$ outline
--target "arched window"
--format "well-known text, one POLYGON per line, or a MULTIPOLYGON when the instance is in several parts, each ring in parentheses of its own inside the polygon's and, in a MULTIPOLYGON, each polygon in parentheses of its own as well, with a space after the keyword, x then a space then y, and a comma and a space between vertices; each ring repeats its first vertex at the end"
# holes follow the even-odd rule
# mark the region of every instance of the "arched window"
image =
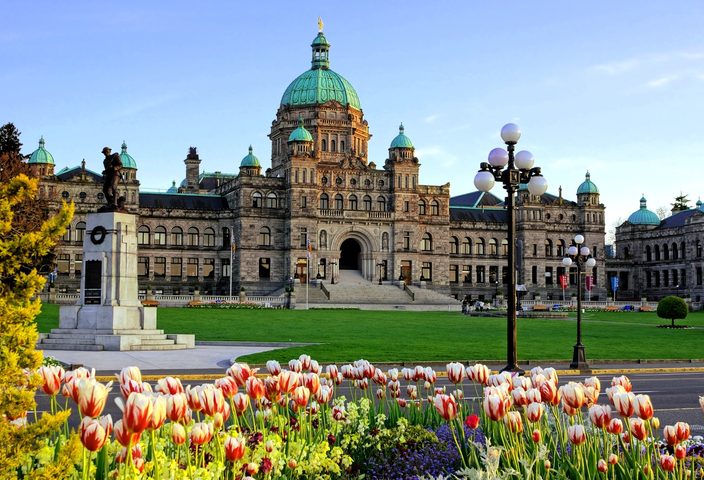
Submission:
POLYGON ((509 244, 507 239, 502 239, 501 244, 501 255, 507 256, 508 254, 508 248, 509 244))
POLYGON ((75 240, 82 243, 84 239, 84 236, 86 228, 86 223, 82 221, 81 221, 76 224, 75 240))
POLYGON ((630 252, 628 247, 624 247, 623 252, 623 256, 625 259, 629 259, 630 257, 630 252))
POLYGON ((386 201, 385 197, 381 196, 380 195, 377 199, 377 206, 379 211, 386 211, 386 201))
POLYGON ((260 246, 270 246, 271 244, 271 232, 269 228, 265 226, 260 228, 258 242, 260 246))
POLYGON ((432 238, 430 234, 426 232, 423 236, 421 242, 421 250, 424 251, 432 251, 432 238))
POLYGON ((566 252, 566 245, 565 240, 561 239, 559 240, 558 240, 556 244, 557 248, 556 256, 561 257, 565 256, 566 252))
POLYGON ((702 245, 700 240, 698 239, 697 238, 695 250, 695 254, 697 258, 701 258, 702 256, 702 245))
POLYGON ((654 250, 655 261, 659 261, 661 258, 659 245, 655 245, 654 250))
POLYGON ((341 210, 344 208, 343 205, 343 198, 341 194, 337 194, 335 197, 335 209, 337 210, 341 210))
POLYGON ((426 213, 426 205, 425 201, 421 200, 418 203, 419 216, 420 215, 425 215, 426 213))
POLYGON ((336 142, 333 138, 333 140, 331 140, 331 152, 336 152, 336 142))
POLYGON ((215 231, 211 228, 207 228, 204 230, 203 239, 203 245, 207 247, 211 247, 215 246, 215 231))
POLYGON ((252 206, 255 208, 261 208, 263 205, 261 192, 256 191, 252 196, 252 206))
POLYGON ((340 142, 340 150, 341 152, 345 152, 345 142, 346 141, 342 140, 340 142))
POLYGON ((178 246, 182 246, 183 244, 183 232, 182 228, 178 227, 173 227, 171 231, 171 245, 178 246))
POLYGON ((167 231, 165 227, 163 226, 159 226, 155 228, 154 235, 154 244, 157 245, 166 245, 167 237, 167 231))
POLYGON ((372 200, 370 196, 369 195, 365 195, 363 198, 363 202, 364 210, 369 211, 371 211, 372 207, 372 200))
POLYGON ((436 216, 440 215, 439 214, 439 205, 438 201, 434 200, 431 203, 431 215, 436 216))
POLYGON ((383 232, 385 233, 382 233, 382 251, 388 251, 389 249, 389 236, 387 232, 383 232))
POLYGON ((138 245, 149 245, 150 230, 148 226, 144 225, 141 225, 138 229, 138 245))
POLYGON ((458 254, 459 252, 459 241, 457 237, 452 236, 450 240, 450 254, 458 254))
POLYGON ((475 244, 475 254, 478 255, 485 255, 485 242, 483 238, 480 238, 475 244))
POLYGON ((198 229, 194 227, 190 227, 188 230, 188 245, 191 246, 198 246, 199 244, 199 231, 198 229))
POLYGON ((327 143, 326 139, 322 139, 321 144, 321 148, 323 152, 326 152, 327 150, 327 143))
POLYGON ((350 195, 348 204, 350 210, 357 210, 358 208, 358 200, 356 195, 352 194, 353 195, 350 195))
POLYGON ((652 250, 650 246, 646 246, 646 261, 652 261, 652 250))
POLYGON ((685 243, 683 240, 680 244, 680 256, 683 260, 684 259, 686 258, 686 254, 685 243))
MULTIPOLYGON (((225 248, 230 248, 231 246, 231 233, 229 228, 227 227, 223 227, 222 230, 222 247, 225 248)), ((229 275, 225 275, 223 276, 227 276, 229 275)))
POLYGON ((551 240, 547 239, 545 241, 545 256, 548 257, 552 256, 553 254, 553 245, 551 240))
POLYGON ((329 209, 329 198, 328 194, 324 193, 320 196, 320 209, 325 210, 329 209))
POLYGON ((662 249, 663 259, 665 260, 669 260, 669 249, 667 244, 664 244, 662 249))
POLYGON ((327 233, 325 230, 321 230, 321 231, 319 235, 319 248, 322 249, 326 249, 327 247, 327 233))
POLYGON ((678 253, 678 248, 677 243, 673 242, 671 249, 672 251, 672 258, 673 260, 677 260, 679 256, 678 253))
POLYGON ((493 238, 492 237, 489 241, 489 254, 493 256, 497 256, 498 254, 498 244, 497 239, 493 238))
POLYGON ((465 255, 471 255, 472 251, 472 243, 470 238, 466 237, 463 239, 462 246, 462 254, 465 255))
POLYGON ((273 192, 269 192, 271 193, 267 194, 266 201, 266 207, 269 208, 277 208, 277 195, 273 192))

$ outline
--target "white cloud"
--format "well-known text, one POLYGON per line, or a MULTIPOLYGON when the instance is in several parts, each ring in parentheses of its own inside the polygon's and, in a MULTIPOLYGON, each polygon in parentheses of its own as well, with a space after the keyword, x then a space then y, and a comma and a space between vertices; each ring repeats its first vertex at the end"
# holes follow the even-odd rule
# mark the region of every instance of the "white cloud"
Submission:
POLYGON ((677 74, 673 74, 671 75, 667 75, 650 81, 646 83, 646 86, 653 88, 659 88, 663 87, 681 77, 677 74))
POLYGON ((440 146, 434 145, 423 148, 416 149, 415 153, 421 163, 427 166, 431 164, 435 167, 440 167, 449 168, 458 165, 459 158, 442 147, 440 146))
POLYGON ((625 60, 601 64, 590 67, 593 70, 611 75, 617 75, 625 73, 635 69, 641 65, 642 61, 637 58, 633 58, 625 60))
POLYGON ((429 115, 424 118, 424 122, 430 124, 435 122, 440 116, 439 114, 435 113, 430 115, 429 115))

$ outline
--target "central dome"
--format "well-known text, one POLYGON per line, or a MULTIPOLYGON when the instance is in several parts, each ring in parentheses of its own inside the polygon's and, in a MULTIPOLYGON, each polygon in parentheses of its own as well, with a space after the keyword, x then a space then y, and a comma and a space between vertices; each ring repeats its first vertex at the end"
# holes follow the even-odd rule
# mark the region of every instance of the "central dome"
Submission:
POLYGON ((323 104, 332 100, 336 101, 343 105, 348 105, 361 111, 361 107, 357 93, 350 83, 342 76, 329 69, 328 53, 330 45, 322 32, 319 32, 311 45, 313 51, 312 68, 299 76, 286 88, 281 100, 281 105, 297 106, 323 104))

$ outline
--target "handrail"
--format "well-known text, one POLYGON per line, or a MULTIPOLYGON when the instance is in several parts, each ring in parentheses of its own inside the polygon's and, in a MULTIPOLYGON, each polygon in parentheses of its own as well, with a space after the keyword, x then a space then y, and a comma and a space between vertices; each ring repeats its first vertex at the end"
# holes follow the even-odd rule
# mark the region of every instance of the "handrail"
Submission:
POLYGON ((404 282, 403 289, 404 287, 404 292, 410 297, 412 301, 415 301, 415 294, 404 282))
POLYGON ((329 291, 324 285, 322 281, 320 283, 320 288, 327 298, 329 301, 331 297, 331 295, 329 291))

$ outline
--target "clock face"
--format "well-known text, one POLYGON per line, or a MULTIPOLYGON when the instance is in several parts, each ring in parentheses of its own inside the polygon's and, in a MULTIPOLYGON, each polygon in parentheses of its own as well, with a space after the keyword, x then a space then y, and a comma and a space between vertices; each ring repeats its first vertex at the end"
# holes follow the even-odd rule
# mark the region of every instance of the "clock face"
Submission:
POLYGON ((90 237, 92 244, 98 245, 102 243, 105 239, 107 231, 104 226, 96 226, 91 232, 90 237))

